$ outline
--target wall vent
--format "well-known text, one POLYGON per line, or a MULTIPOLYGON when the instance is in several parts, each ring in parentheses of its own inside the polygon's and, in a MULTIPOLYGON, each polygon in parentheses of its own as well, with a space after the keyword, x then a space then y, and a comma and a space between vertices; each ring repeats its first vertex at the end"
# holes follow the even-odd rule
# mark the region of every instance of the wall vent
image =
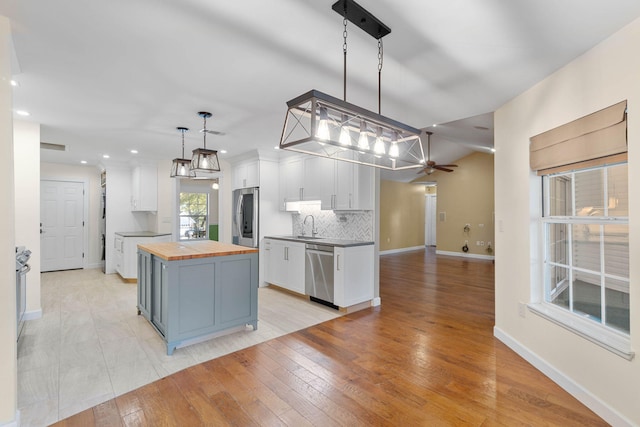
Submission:
POLYGON ((40 144, 40 148, 42 149, 58 151, 66 151, 66 147, 65 145, 42 142, 40 144))

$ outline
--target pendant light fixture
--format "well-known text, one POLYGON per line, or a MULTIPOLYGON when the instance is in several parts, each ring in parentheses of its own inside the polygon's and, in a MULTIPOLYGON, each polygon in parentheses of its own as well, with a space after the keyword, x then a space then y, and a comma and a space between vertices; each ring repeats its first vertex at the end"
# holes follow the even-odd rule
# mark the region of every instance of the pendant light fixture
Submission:
POLYGON ((191 159, 185 159, 184 152, 184 135, 189 129, 185 127, 177 127, 176 129, 182 133, 182 157, 173 159, 170 177, 184 177, 189 178, 194 176, 193 172, 192 172, 190 167, 191 163, 191 159))
POLYGON ((206 124, 207 119, 213 115, 208 112, 198 112, 198 115, 203 118, 204 124, 202 131, 203 135, 203 148, 199 148, 192 151, 193 154, 191 162, 191 170, 196 177, 200 173, 208 173, 219 172, 220 170, 219 162, 216 150, 206 149, 206 137, 207 133, 206 124))
POLYGON ((420 130, 381 115, 381 73, 383 61, 382 38, 392 31, 369 12, 352 0, 340 0, 332 5, 332 9, 343 17, 344 96, 342 100, 316 90, 312 90, 287 102, 288 107, 279 148, 292 151, 392 170, 399 170, 424 167, 425 157, 420 138, 420 130), (378 40, 378 114, 346 102, 347 21, 351 22, 378 40), (373 144, 370 143, 370 137, 375 138, 373 144))

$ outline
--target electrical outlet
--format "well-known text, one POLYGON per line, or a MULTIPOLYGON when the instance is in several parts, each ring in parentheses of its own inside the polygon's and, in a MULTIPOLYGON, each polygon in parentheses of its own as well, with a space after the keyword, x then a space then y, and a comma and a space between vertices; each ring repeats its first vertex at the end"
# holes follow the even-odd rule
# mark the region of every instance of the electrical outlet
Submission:
POLYGON ((476 241, 476 245, 479 246, 480 246, 480 241, 476 241))
POLYGON ((523 318, 525 318, 526 314, 526 304, 521 302, 520 302, 518 304, 518 315, 523 318))

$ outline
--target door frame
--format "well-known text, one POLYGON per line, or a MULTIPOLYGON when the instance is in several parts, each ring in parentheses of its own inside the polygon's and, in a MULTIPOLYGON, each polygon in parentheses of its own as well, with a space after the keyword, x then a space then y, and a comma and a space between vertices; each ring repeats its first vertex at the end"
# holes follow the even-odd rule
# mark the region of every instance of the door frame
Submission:
MULTIPOLYGON (((42 175, 40 178, 40 185, 42 185, 42 181, 51 181, 70 182, 83 183, 83 217, 82 219, 84 223, 82 240, 83 244, 83 255, 82 268, 87 269, 88 267, 90 247, 89 242, 89 228, 92 228, 89 219, 89 207, 90 205, 89 200, 91 192, 90 181, 86 178, 75 178, 51 176, 47 175, 42 175)), ((40 214, 42 196, 40 196, 38 210, 40 214)), ((98 241, 98 235, 96 235, 96 241, 98 241)), ((101 231, 96 230, 96 234, 101 231)), ((99 248, 99 243, 95 246, 99 248)), ((98 219, 96 218, 96 224, 98 219)), ((97 184, 99 185, 99 180, 97 184)))
POLYGON ((437 194, 425 194, 425 246, 437 246, 437 233, 434 232, 435 236, 431 236, 431 226, 435 230, 437 226, 437 215, 430 215, 431 211, 436 211, 435 206, 437 206, 437 194), (435 244, 430 244, 433 242, 435 244))

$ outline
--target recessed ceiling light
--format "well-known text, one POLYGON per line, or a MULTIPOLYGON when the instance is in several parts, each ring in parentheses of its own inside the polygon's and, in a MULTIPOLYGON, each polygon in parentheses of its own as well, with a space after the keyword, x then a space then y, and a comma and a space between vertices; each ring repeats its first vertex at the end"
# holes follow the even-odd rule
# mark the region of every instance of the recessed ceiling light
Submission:
POLYGON ((278 150, 281 148, 278 146, 274 146, 274 149, 278 150))
POLYGON ((85 160, 81 160, 80 163, 83 164, 87 164, 87 161, 85 160))
POLYGON ((17 115, 24 116, 30 116, 30 113, 26 111, 22 110, 17 110, 15 111, 17 115))
POLYGON ((11 86, 16 87, 20 86, 19 85, 19 83, 15 80, 11 80, 10 82, 11 86))
POLYGON ((103 158, 107 159, 111 157, 107 154, 105 154, 104 153, 103 158))
POLYGON ((432 127, 437 127, 437 124, 433 124, 432 127))
POLYGON ((225 149, 221 150, 220 151, 221 154, 226 154, 227 152, 227 150, 223 150, 225 149))
POLYGON ((133 154, 138 154, 138 150, 134 149, 133 149, 129 151, 133 154))
POLYGON ((490 148, 490 150, 493 154, 494 153, 496 152, 495 148, 490 148))

